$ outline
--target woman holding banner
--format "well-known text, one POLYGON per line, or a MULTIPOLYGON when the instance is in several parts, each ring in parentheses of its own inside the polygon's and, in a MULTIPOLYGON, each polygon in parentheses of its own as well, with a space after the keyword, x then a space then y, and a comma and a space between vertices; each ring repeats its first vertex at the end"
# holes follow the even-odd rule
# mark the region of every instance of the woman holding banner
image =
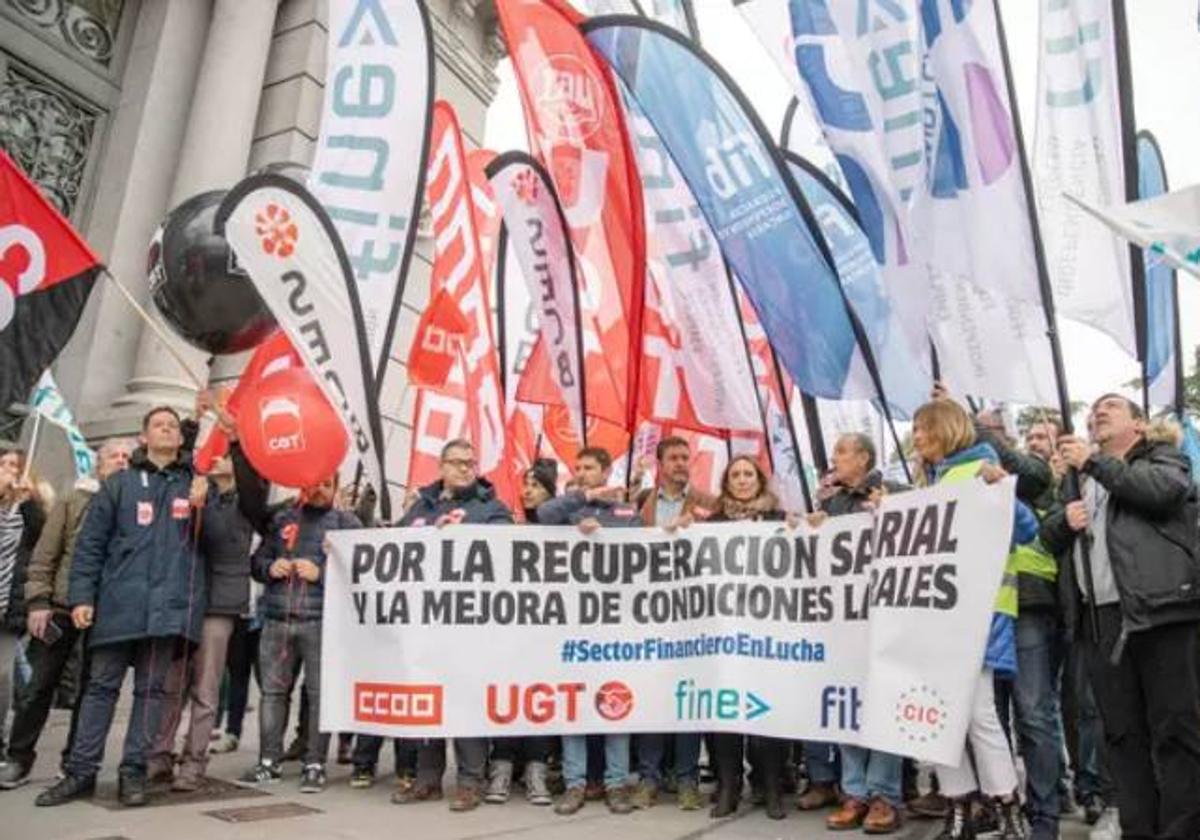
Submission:
MULTIPOLYGON (((1018 778, 1010 746, 999 720, 993 689, 993 675, 1016 675, 1015 621, 1017 610, 1016 577, 1007 566, 997 598, 982 668, 976 691, 967 735, 970 755, 965 752, 959 767, 939 766, 937 770, 943 794, 952 800, 939 840, 973 840, 975 833, 970 811, 970 802, 979 791, 996 802, 999 811, 1001 840, 1024 840, 1027 834, 1017 793, 1018 778)), ((990 444, 977 442, 974 424, 968 413, 958 404, 944 398, 923 405, 914 415, 913 444, 919 459, 918 484, 965 482, 979 478, 991 483, 1008 475, 998 464, 998 454, 990 444)), ((1030 542, 1037 536, 1037 520, 1028 507, 1015 500, 1012 545, 1030 542)))
MULTIPOLYGON (((731 460, 722 475, 721 490, 715 513, 706 520, 711 523, 745 521, 780 521, 786 518, 775 495, 769 489, 769 478, 756 460, 743 454, 731 460)), ((782 802, 784 768, 790 744, 784 738, 752 737, 750 745, 750 753, 756 784, 763 791, 768 817, 782 820, 787 814, 782 802)), ((717 775, 717 800, 710 813, 713 818, 723 818, 735 812, 742 792, 744 761, 744 736, 736 733, 716 733, 713 738, 714 753, 717 775)))

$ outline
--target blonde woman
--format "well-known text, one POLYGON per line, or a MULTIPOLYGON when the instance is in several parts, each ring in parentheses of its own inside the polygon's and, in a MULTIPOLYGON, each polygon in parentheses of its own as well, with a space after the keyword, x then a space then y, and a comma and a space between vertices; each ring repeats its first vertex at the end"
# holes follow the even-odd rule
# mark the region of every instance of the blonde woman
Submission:
MULTIPOLYGON (((1015 579, 1007 573, 996 603, 988 641, 972 708, 967 737, 971 753, 957 767, 939 766, 937 770, 943 794, 951 800, 939 840, 973 840, 974 830, 970 812, 970 801, 978 792, 995 801, 1000 815, 1000 840, 1024 840, 1027 833, 1016 792, 1018 783, 1014 760, 996 709, 993 685, 994 675, 1016 675, 1015 619, 1016 615, 1015 579)), ((998 464, 998 455, 990 444, 977 442, 974 425, 968 413, 958 404, 944 398, 923 405, 914 416, 913 443, 919 459, 918 483, 926 485, 981 479, 991 483, 1005 476, 998 464)), ((1014 500, 1013 545, 1032 541, 1037 535, 1037 519, 1023 503, 1014 500)))

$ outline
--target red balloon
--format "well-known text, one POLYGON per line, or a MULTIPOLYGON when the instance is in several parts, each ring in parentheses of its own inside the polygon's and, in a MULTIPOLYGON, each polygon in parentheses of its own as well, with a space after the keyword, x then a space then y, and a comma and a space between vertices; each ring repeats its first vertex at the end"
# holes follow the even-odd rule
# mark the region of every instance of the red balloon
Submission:
POLYGON ((308 371, 303 368, 290 368, 270 375, 251 384, 245 392, 236 423, 239 440, 244 453, 258 473, 273 482, 287 487, 300 488, 320 483, 334 474, 346 455, 349 442, 343 423, 308 371))

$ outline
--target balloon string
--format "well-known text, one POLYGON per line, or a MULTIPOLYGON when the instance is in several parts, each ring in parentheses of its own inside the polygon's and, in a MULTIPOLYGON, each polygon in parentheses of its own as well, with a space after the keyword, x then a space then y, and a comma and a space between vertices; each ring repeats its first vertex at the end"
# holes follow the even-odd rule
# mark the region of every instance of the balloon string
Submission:
MULTIPOLYGON (((196 602, 196 561, 199 556, 200 533, 204 527, 204 508, 197 508, 192 529, 191 569, 187 571, 187 621, 184 625, 184 659, 180 667, 179 689, 173 698, 172 713, 162 720, 171 721, 184 712, 184 699, 191 690, 191 674, 188 669, 192 656, 192 647, 187 638, 187 631, 191 630, 193 609, 196 602)), ((146 694, 143 699, 142 734, 149 741, 149 716, 150 680, 154 679, 155 646, 158 637, 151 637, 150 646, 150 678, 146 684, 146 694)), ((170 735, 174 750, 175 734, 174 730, 170 735)))

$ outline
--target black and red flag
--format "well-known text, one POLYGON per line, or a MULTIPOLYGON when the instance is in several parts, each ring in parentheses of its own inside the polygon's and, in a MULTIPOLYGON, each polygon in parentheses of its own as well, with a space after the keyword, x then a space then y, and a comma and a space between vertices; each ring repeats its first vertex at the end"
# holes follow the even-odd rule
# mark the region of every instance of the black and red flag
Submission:
POLYGON ((102 265, 87 244, 4 151, 0 150, 0 411, 15 403, 24 403, 42 372, 54 361, 74 331, 102 265))

